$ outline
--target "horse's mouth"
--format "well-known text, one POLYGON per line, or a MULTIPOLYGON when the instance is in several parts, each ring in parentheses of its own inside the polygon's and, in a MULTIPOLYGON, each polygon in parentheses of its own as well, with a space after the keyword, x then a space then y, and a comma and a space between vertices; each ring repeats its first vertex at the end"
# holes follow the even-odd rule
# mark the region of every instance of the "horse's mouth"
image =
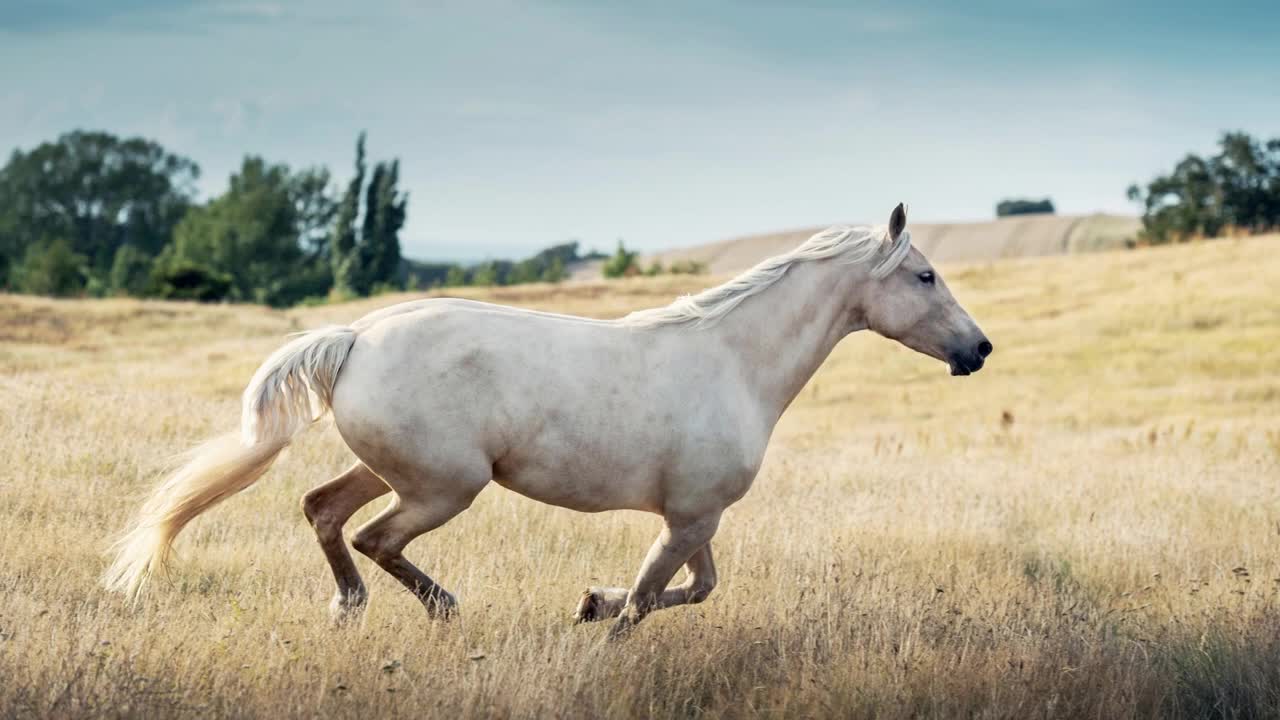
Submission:
POLYGON ((984 360, 979 357, 975 356, 971 358, 952 357, 949 362, 951 376, 967 376, 980 370, 984 364, 984 360))

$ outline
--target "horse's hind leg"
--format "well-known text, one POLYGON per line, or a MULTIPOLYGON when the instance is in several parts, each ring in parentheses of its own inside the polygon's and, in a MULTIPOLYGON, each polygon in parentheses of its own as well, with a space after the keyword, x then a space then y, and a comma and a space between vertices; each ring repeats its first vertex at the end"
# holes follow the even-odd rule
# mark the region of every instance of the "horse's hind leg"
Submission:
MULTIPOLYGON (((697 550, 685 565, 687 573, 685 580, 678 586, 664 590, 653 609, 661 609, 684 604, 695 604, 704 601, 716 585, 717 579, 710 542, 697 550)), ((592 587, 583 593, 573 617, 577 623, 598 621, 618 617, 625 608, 629 590, 625 588, 606 588, 592 587)))
POLYGON ((388 492, 390 488, 364 464, 359 462, 334 479, 306 493, 302 499, 303 512, 314 529, 320 545, 329 563, 337 585, 337 591, 329 608, 334 621, 343 621, 350 613, 363 609, 367 599, 367 591, 342 537, 342 528, 349 518, 362 506, 388 492))
POLYGON ((353 540, 353 547, 370 558, 402 584, 421 601, 432 616, 449 616, 457 605, 456 599, 440 585, 404 558, 402 551, 413 539, 440 526, 468 507, 489 479, 487 475, 481 480, 478 475, 475 481, 455 480, 446 485, 430 483, 408 486, 392 481, 398 495, 385 510, 358 530, 353 540), (404 492, 412 487, 413 492, 404 492))

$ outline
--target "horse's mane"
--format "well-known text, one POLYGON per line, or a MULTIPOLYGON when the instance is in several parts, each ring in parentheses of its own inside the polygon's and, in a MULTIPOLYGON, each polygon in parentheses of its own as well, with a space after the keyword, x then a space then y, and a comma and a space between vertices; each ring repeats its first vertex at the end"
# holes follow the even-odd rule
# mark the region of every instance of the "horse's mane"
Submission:
POLYGON ((887 231, 884 227, 846 226, 833 226, 814 235, 793 250, 767 259, 722 285, 704 290, 695 295, 684 295, 665 307, 635 311, 618 321, 625 326, 641 328, 688 324, 703 327, 714 324, 745 300, 765 290, 781 279, 794 264, 839 257, 841 262, 853 264, 868 262, 880 255, 880 260, 872 267, 871 276, 878 279, 886 276, 900 264, 910 249, 910 233, 904 230, 891 245, 887 240, 887 231))

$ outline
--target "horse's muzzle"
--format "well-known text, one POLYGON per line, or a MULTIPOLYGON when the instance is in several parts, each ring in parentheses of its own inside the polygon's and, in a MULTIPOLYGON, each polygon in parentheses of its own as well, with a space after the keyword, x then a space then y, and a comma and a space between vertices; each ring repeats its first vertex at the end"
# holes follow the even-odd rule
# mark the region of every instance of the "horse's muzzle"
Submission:
POLYGON ((952 376, 966 376, 981 370, 985 363, 985 358, 993 352, 993 345, 984 337, 976 346, 968 350, 952 353, 949 358, 949 363, 952 376))

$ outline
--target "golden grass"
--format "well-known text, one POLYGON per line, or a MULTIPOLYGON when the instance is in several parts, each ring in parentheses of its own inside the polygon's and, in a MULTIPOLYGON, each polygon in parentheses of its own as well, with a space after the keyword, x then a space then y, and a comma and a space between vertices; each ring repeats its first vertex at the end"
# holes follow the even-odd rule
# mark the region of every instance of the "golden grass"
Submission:
MULTIPOLYGON (((1141 221, 1136 217, 1099 214, 1081 215, 1031 214, 1005 217, 983 222, 927 223, 910 223, 913 244, 939 262, 969 262, 1032 257, 1123 248, 1134 239, 1141 228, 1141 221)), ((667 266, 679 261, 693 260, 704 264, 714 273, 729 273, 745 270, 768 257, 789 251, 827 225, 744 236, 701 245, 660 252, 642 259, 644 267, 655 260, 667 266)), ((601 263, 584 264, 574 272, 575 278, 600 277, 601 263)))
MULTIPOLYGON (((0 716, 280 716, 607 717, 616 716, 1259 717, 1280 714, 1280 311, 1278 241, 1276 237, 950 268, 949 281, 998 346, 988 369, 971 378, 951 379, 942 365, 872 336, 844 342, 783 419, 754 490, 727 514, 714 544, 722 582, 707 604, 656 613, 623 645, 600 647, 605 625, 572 627, 568 615, 584 585, 628 583, 659 526, 656 517, 632 513, 583 515, 536 504, 493 487, 466 514, 412 545, 408 554, 461 598, 460 621, 434 625, 410 596, 361 558, 373 601, 361 624, 339 631, 328 627, 329 572, 297 507, 300 494, 343 469, 349 455, 330 427, 304 435, 258 486, 199 520, 179 543, 180 564, 136 610, 97 589, 104 548, 152 481, 154 462, 237 423, 238 394, 259 361, 291 330, 354 317, 401 297, 290 311, 129 301, 62 301, 0 296, 0 538, 0 716)), ((511 303, 605 317, 662 302, 707 280, 669 278, 596 285, 518 288, 468 294, 511 303)))

